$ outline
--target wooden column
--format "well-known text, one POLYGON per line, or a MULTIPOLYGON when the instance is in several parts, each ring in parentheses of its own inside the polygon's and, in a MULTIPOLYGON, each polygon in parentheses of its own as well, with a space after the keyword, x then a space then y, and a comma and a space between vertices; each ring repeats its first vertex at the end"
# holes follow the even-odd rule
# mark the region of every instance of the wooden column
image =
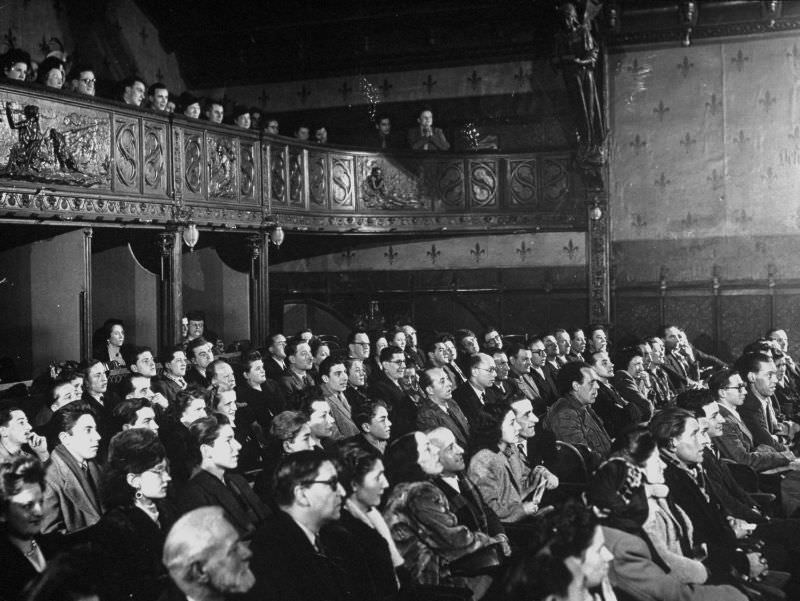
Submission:
POLYGON ((247 240, 250 252, 250 267, 249 286, 250 308, 250 336, 252 347, 259 347, 266 344, 269 328, 270 311, 269 306, 269 238, 267 232, 262 232, 248 236, 247 240))
POLYGON ((93 351, 92 346, 93 325, 92 320, 92 248, 93 230, 91 227, 83 228, 84 238, 83 258, 84 272, 84 280, 81 292, 80 305, 80 355, 82 359, 87 359, 91 357, 93 351))
POLYGON ((592 193, 591 202, 587 202, 588 240, 589 312, 589 323, 610 324, 610 223, 609 204, 604 192, 597 191, 592 193), (599 219, 596 209, 600 208, 599 219))
POLYGON ((183 314, 182 293, 182 227, 169 229, 165 232, 159 234, 157 242, 160 253, 160 274, 158 286, 159 320, 158 326, 160 349, 168 348, 177 343, 181 337, 181 319, 183 314))

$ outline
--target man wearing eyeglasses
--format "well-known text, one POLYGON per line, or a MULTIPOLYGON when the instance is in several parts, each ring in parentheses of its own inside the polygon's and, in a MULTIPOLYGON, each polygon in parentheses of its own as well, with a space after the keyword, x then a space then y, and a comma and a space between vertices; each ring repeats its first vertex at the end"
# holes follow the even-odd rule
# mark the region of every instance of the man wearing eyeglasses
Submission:
POLYGON ((274 499, 280 510, 254 533, 251 548, 252 552, 251 567, 256 577, 251 599, 284 599, 288 600, 321 599, 328 601, 343 601, 351 599, 352 584, 345 567, 349 559, 334 533, 323 527, 339 518, 345 492, 339 481, 336 467, 324 452, 313 450, 293 453, 284 457, 275 470, 274 483, 274 499))
POLYGON ((370 353, 371 345, 368 334, 362 330, 354 330, 349 334, 347 339, 348 349, 348 358, 361 360, 364 369, 366 373, 366 381, 371 381, 372 367, 368 361, 370 353))
POLYGON ((88 65, 84 64, 79 64, 71 69, 67 79, 70 90, 79 94, 91 96, 95 95, 96 78, 92 68, 88 65))
MULTIPOLYGON (((538 337, 534 337, 528 343, 528 348, 531 353, 531 367, 530 374, 535 382, 545 404, 549 407, 559 398, 556 387, 554 377, 546 370, 547 356, 545 341, 538 337)), ((553 345, 555 345, 555 339, 552 339, 553 345)))
POLYGON ((400 380, 404 374, 406 363, 404 351, 396 346, 391 345, 381 350, 379 357, 383 370, 368 387, 368 397, 383 400, 387 405, 393 426, 392 437, 396 438, 415 429, 417 413, 417 407, 412 398, 401 387, 400 380))
POLYGON ((487 404, 492 404, 497 400, 491 390, 497 374, 497 370, 493 358, 481 352, 470 357, 467 364, 469 377, 467 382, 455 390, 453 398, 469 421, 470 425, 474 427, 480 413, 487 404))

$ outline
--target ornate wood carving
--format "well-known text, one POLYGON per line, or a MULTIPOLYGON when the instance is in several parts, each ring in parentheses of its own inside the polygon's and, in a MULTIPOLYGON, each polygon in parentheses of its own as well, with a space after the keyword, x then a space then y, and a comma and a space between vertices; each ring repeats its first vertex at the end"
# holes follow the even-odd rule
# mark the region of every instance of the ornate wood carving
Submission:
MULTIPOLYGON (((610 262, 609 258, 610 244, 610 221, 607 201, 598 193, 593 195, 598 205, 604 208, 599 219, 588 219, 589 227, 589 292, 590 312, 589 319, 591 323, 597 323, 606 324, 610 323, 610 262)), ((592 210, 592 206, 587 206, 587 213, 592 210)))
POLYGON ((302 149, 290 148, 289 151, 289 205, 293 207, 305 207, 304 190, 304 154, 302 149))
MULTIPOLYGON (((436 178, 435 187, 437 199, 445 209, 458 210, 462 210, 466 208, 465 194, 465 185, 464 166, 462 160, 453 161, 439 164, 437 169, 425 170, 423 177, 428 174, 432 175, 436 178)), ((425 164, 425 169, 429 166, 425 164)))
POLYGON ((253 199, 257 188, 257 167, 255 155, 255 147, 254 143, 246 142, 241 142, 240 147, 241 158, 240 165, 240 195, 243 200, 253 199))
POLYGON ((312 207, 323 208, 328 208, 327 179, 328 179, 326 154, 314 152, 309 152, 308 156, 309 164, 309 200, 312 207))
POLYGON ((470 179, 469 183, 470 197, 470 206, 477 208, 493 208, 497 206, 499 182, 498 174, 497 163, 493 161, 469 161, 470 166, 469 171, 470 179))
POLYGON ((237 158, 236 140, 226 136, 219 136, 208 134, 206 138, 208 176, 208 198, 236 198, 237 158))
POLYGON ((270 155, 270 164, 271 188, 270 193, 271 197, 271 201, 277 205, 286 205, 287 201, 286 194, 287 190, 286 179, 286 146, 280 145, 270 145, 269 149, 270 155))
POLYGON ((331 197, 334 208, 345 209, 355 209, 355 171, 353 158, 344 156, 333 155, 331 159, 332 163, 331 176, 331 197))
POLYGON ((144 137, 144 177, 145 189, 154 192, 163 194, 166 189, 166 129, 163 125, 145 122, 144 137))
POLYGON ((187 133, 184 138, 184 179, 186 190, 196 195, 201 195, 203 188, 203 143, 201 134, 187 133))
POLYGON ((130 119, 116 118, 115 123, 115 161, 116 189, 122 188, 132 190, 138 189, 139 163, 139 138, 138 123, 130 119))
POLYGON ((531 208, 537 204, 539 197, 538 191, 537 160, 533 159, 508 160, 508 167, 507 180, 508 184, 509 208, 531 208))

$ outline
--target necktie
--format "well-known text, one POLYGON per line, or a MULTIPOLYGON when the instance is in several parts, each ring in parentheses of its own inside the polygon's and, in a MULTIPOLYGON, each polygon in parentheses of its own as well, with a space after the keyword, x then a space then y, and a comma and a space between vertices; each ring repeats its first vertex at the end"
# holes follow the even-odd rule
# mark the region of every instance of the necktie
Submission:
POLYGON ((525 443, 518 443, 518 447, 519 453, 520 455, 523 460, 527 461, 526 449, 525 448, 525 443))
POLYGON ((480 400, 482 405, 485 405, 486 403, 486 397, 485 392, 482 392, 480 396, 480 400))

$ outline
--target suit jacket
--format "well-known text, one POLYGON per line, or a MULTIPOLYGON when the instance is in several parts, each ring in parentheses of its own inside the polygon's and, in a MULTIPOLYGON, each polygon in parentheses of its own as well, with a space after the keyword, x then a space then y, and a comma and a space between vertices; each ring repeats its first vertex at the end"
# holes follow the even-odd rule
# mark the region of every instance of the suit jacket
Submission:
POLYGON ((288 366, 281 379, 281 384, 286 397, 290 402, 302 391, 315 385, 313 378, 310 372, 301 377, 293 370, 288 366))
POLYGON ((449 150, 450 146, 444 135, 443 131, 439 128, 434 127, 431 136, 427 137, 423 137, 420 126, 409 129, 408 134, 408 144, 411 149, 419 151, 445 151, 449 150))
POLYGON ((374 131, 365 137, 363 144, 365 147, 370 148, 384 150, 389 150, 403 148, 402 139, 402 132, 399 136, 391 131, 387 136, 378 131, 374 131))
POLYGON ((323 383, 323 392, 326 400, 330 406, 331 414, 335 422, 332 440, 337 441, 357 435, 360 431, 352 419, 351 407, 345 396, 340 397, 339 394, 329 390, 323 383))
POLYGON ((510 384, 510 380, 506 379, 505 381, 496 380, 492 387, 488 392, 490 392, 493 398, 492 402, 496 404, 506 404, 516 389, 510 384))
POLYGON ((737 463, 747 465, 758 472, 788 465, 789 459, 773 449, 772 446, 756 448, 752 434, 744 422, 726 407, 719 405, 720 414, 725 420, 722 427, 722 436, 712 439, 714 446, 719 449, 720 455, 737 463))
POLYGON ((523 394, 532 404, 536 415, 540 417, 547 412, 547 405, 535 381, 530 374, 517 375, 514 371, 509 371, 509 382, 516 386, 517 390, 523 394))
POLYGON ((505 522, 516 522, 524 518, 526 514, 523 505, 523 501, 530 491, 526 482, 517 481, 512 470, 508 457, 505 453, 483 448, 475 454, 470 461, 468 471, 468 476, 475 484, 488 505, 492 508, 499 518, 505 522))
POLYGON ((100 471, 93 460, 87 462, 87 474, 82 470, 78 462, 62 444, 52 450, 50 462, 45 473, 45 487, 43 503, 43 517, 41 531, 45 534, 57 532, 65 534, 84 529, 95 524, 101 517, 103 509, 99 496, 100 471))
POLYGON ((689 377, 689 367, 684 357, 671 353, 667 353, 662 367, 667 374, 674 390, 679 393, 687 389, 689 377))
POLYGON ((368 394, 371 398, 380 399, 387 403, 392 424, 392 438, 397 438, 408 432, 412 431, 416 428, 417 408, 412 399, 382 371, 376 377, 368 389, 368 394))
POLYGON ((285 372, 285 361, 283 366, 268 353, 264 357, 263 363, 264 365, 266 377, 271 380, 278 382, 280 382, 285 372))
POLYGON ((647 423, 652 419, 654 412, 653 404, 640 392, 634 378, 626 370, 617 370, 614 375, 613 382, 615 388, 623 399, 637 407, 640 414, 638 421, 647 423))
POLYGON ((772 438, 773 430, 772 426, 765 417, 761 402, 751 390, 748 391, 743 404, 738 410, 742 420, 750 431, 755 445, 766 445, 771 447, 778 451, 783 451, 784 447, 781 443, 777 442, 772 438))
POLYGON ((306 601, 310 599, 323 599, 327 601, 355 601, 351 580, 346 568, 347 562, 340 547, 324 527, 320 536, 325 553, 317 552, 302 529, 284 511, 279 511, 254 532, 251 544, 252 557, 250 565, 257 581, 245 598, 255 601, 270 599, 285 601, 306 601))
POLYGON ((151 388, 154 392, 162 394, 168 401, 171 406, 174 403, 177 395, 182 389, 180 385, 174 380, 166 376, 162 375, 151 379, 151 388))
POLYGON ((172 488, 178 492, 188 481, 195 466, 195 458, 192 451, 193 442, 188 428, 178 421, 167 421, 159 432, 159 437, 165 446, 166 454, 170 464, 170 474, 172 478, 172 488))
POLYGON ((615 388, 609 384, 600 381, 596 398, 592 408, 601 419, 609 435, 613 440, 625 428, 641 421, 641 414, 638 407, 622 398, 615 388))
POLYGON ((703 454, 703 467, 706 474, 708 483, 724 508, 727 514, 754 523, 760 523, 766 520, 758 510, 758 505, 737 482, 724 461, 720 460, 715 449, 705 448, 703 454))
POLYGON ((460 370, 460 366, 457 372, 453 365, 449 364, 444 365, 440 368, 444 371, 451 383, 453 391, 467 381, 463 374, 460 370))
POLYGON ((550 373, 547 371, 547 364, 542 369, 544 376, 538 373, 538 371, 532 368, 530 374, 537 386, 543 401, 549 407, 558 400, 559 396, 557 390, 555 382, 550 373))
POLYGON ((418 372, 424 369, 426 364, 426 359, 425 355, 422 350, 418 348, 412 349, 407 346, 405 352, 406 359, 412 361, 417 368, 418 372))
POLYGON ((459 524, 463 525, 473 531, 480 531, 490 536, 494 536, 505 533, 502 523, 495 512, 485 502, 477 486, 464 474, 458 474, 458 482, 460 491, 455 489, 446 481, 438 476, 433 482, 444 494, 450 506, 450 510, 456 515, 459 524))
POLYGON ((574 444, 576 443, 586 445, 590 451, 599 459, 607 457, 611 446, 611 441, 600 419, 590 405, 583 405, 571 395, 558 400, 550 409, 544 421, 544 428, 552 432, 558 440, 574 444))
POLYGON ((453 400, 457 403, 463 413, 466 417, 471 426, 474 426, 479 415, 483 410, 484 406, 491 401, 488 391, 484 392, 485 401, 483 403, 469 382, 466 382, 458 388, 452 394, 453 400))
POLYGON ((225 476, 225 483, 215 476, 201 468, 189 481, 178 498, 178 507, 181 515, 202 506, 215 505, 222 507, 232 525, 243 535, 247 534, 260 525, 269 516, 269 511, 253 491, 247 482, 241 475, 228 472, 225 476))
POLYGON ((717 586, 684 584, 672 573, 668 573, 654 562, 648 545, 641 538, 616 529, 602 526, 607 548, 613 556, 609 573, 609 579, 614 588, 625 593, 629 598, 647 600, 670 601, 747 601, 746 597, 734 587, 726 585, 717 586))
POLYGON ((278 383, 273 380, 267 379, 261 386, 260 391, 246 384, 236 387, 237 401, 247 404, 248 413, 267 433, 273 417, 286 409, 286 402, 283 391, 278 383))
POLYGON ((430 399, 424 398, 418 409, 416 426, 418 430, 428 431, 438 427, 446 427, 453 433, 457 443, 467 451, 470 439, 470 428, 468 420, 457 403, 451 401, 447 402, 448 411, 446 412, 430 399))
POLYGON ((195 385, 201 388, 206 388, 211 385, 210 379, 200 373, 194 366, 190 364, 187 368, 185 379, 188 385, 195 385))

